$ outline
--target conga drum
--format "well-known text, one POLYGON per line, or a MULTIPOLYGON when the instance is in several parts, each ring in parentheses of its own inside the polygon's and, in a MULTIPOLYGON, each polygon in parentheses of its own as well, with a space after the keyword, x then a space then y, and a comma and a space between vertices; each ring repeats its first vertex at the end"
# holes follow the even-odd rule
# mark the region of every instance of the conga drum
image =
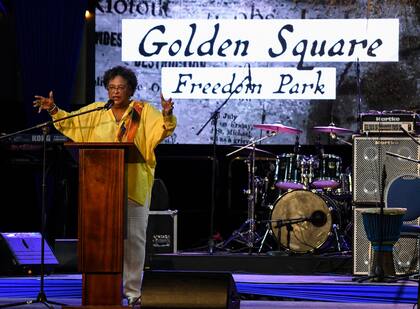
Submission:
POLYGON ((376 267, 381 267, 383 271, 383 276, 395 276, 395 269, 393 255, 393 249, 394 245, 399 239, 403 222, 403 217, 407 210, 406 208, 384 208, 382 218, 381 216, 381 208, 366 208, 361 210, 364 227, 368 239, 371 243, 373 251, 373 257, 370 264, 369 271, 369 275, 373 276, 378 273, 375 273, 376 267))

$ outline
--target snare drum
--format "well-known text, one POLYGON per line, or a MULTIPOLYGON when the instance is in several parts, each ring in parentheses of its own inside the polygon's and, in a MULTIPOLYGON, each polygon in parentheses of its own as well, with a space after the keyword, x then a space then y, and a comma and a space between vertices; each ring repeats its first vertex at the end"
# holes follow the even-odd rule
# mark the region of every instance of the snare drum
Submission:
POLYGON ((340 178, 342 167, 342 159, 338 156, 331 154, 324 154, 319 157, 318 167, 315 171, 315 175, 314 180, 311 184, 311 187, 317 189, 334 189, 338 187, 340 183, 340 178))
POLYGON ((305 187, 302 170, 304 167, 303 161, 305 156, 301 155, 292 153, 287 153, 279 156, 278 155, 276 171, 277 175, 276 187, 282 190, 304 189, 305 187))
POLYGON ((278 242, 281 247, 297 253, 303 253, 317 251, 321 251, 329 247, 333 238, 333 228, 339 228, 340 224, 340 215, 335 204, 332 199, 322 193, 316 193, 305 190, 294 190, 281 195, 275 203, 272 211, 270 220, 273 233, 278 242))

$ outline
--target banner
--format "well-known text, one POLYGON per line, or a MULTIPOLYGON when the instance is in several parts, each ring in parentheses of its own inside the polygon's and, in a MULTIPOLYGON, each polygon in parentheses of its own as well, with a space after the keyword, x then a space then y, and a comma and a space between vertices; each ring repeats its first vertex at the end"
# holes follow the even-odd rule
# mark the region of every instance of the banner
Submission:
POLYGON ((255 68, 247 67, 182 68, 162 68, 162 91, 165 97, 171 97, 175 99, 224 99, 228 98, 235 99, 335 99, 336 91, 336 68, 314 68, 311 70, 299 70, 295 68, 285 68, 277 67, 263 68, 259 67, 255 68))
POLYGON ((234 62, 298 62, 301 67, 304 62, 345 62, 354 61, 371 62, 398 61, 399 41, 399 19, 326 19, 236 20, 166 19, 122 19, 122 61, 211 61, 234 62))

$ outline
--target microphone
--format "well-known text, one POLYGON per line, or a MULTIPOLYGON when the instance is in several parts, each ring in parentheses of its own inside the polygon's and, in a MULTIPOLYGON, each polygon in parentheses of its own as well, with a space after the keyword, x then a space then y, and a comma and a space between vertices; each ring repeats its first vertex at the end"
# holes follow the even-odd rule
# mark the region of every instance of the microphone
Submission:
POLYGON ((108 110, 114 105, 114 100, 110 99, 109 99, 105 105, 104 104, 103 109, 108 110))
POLYGON ((323 211, 317 210, 316 212, 315 210, 312 214, 308 219, 309 223, 310 221, 314 226, 319 227, 320 227, 326 224, 327 220, 327 217, 323 211))

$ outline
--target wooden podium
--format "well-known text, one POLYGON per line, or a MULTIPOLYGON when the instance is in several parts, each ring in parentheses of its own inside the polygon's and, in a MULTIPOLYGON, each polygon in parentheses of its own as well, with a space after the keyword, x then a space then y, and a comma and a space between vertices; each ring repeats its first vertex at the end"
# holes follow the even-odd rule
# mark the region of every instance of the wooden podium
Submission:
POLYGON ((65 146, 78 155, 79 171, 78 248, 78 268, 82 275, 82 307, 67 306, 62 308, 127 308, 122 306, 122 280, 125 225, 127 193, 127 163, 135 161, 138 156, 138 151, 133 143, 65 143, 65 146))

